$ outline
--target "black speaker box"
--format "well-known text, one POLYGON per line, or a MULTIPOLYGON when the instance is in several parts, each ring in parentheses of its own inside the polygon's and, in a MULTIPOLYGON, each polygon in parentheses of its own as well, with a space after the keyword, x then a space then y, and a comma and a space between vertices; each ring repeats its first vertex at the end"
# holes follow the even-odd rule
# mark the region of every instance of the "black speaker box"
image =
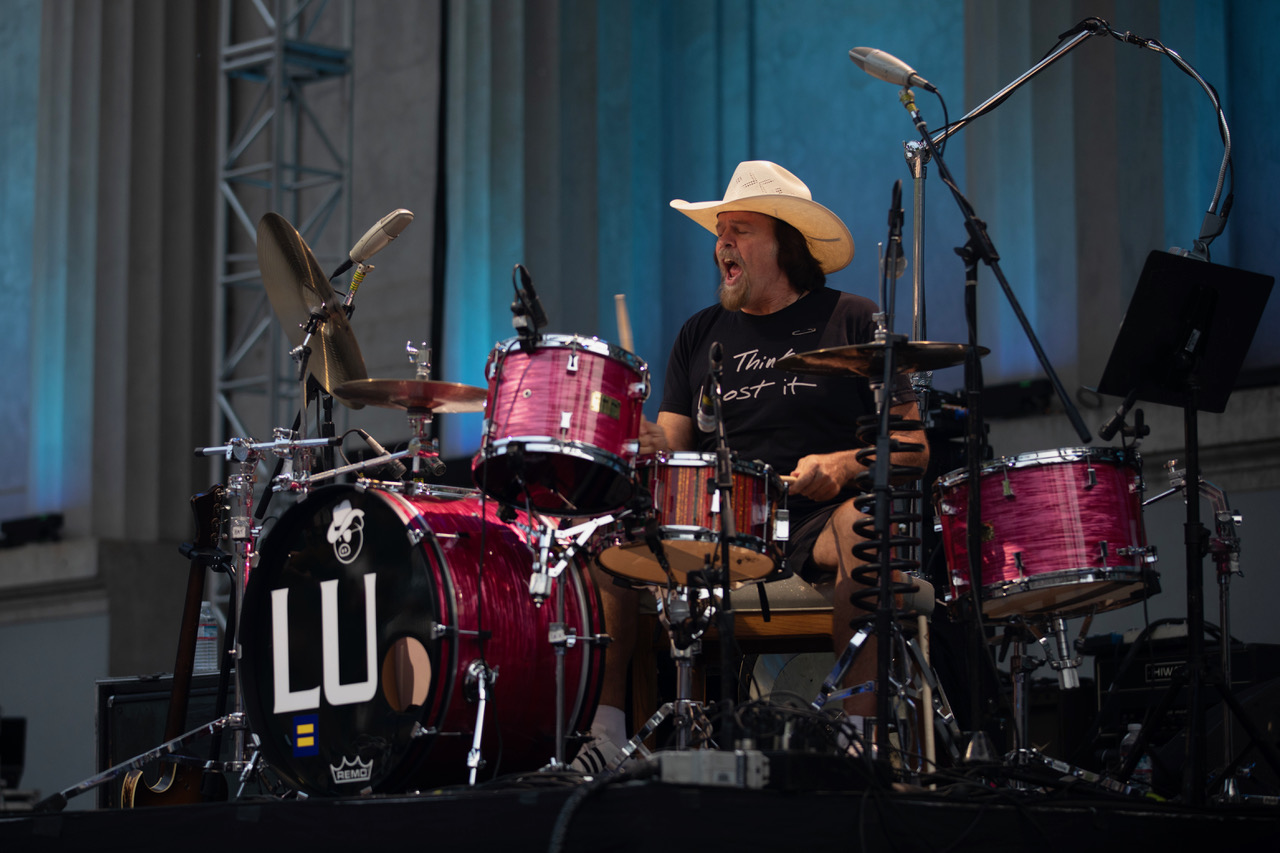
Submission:
MULTIPOLYGON (((173 678, 171 673, 101 679, 96 682, 96 761, 98 773, 163 744, 173 678)), ((184 733, 215 720, 218 672, 193 674, 184 733)), ((122 778, 98 787, 98 804, 100 808, 119 807, 122 778)), ((208 758, 211 742, 208 736, 195 739, 182 751, 203 758, 208 758)), ((228 729, 223 732, 221 760, 230 760, 233 754, 233 733, 228 729)), ((159 775, 153 769, 144 775, 152 783, 159 775)), ((234 703, 229 695, 226 705, 229 713, 234 703)))

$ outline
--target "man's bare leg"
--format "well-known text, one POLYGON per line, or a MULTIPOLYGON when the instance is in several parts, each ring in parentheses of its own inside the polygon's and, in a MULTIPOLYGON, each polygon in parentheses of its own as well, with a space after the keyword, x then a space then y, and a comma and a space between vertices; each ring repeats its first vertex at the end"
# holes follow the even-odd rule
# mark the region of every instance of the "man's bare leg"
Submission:
MULTIPOLYGON (((833 650, 837 658, 843 653, 854 633, 849 623, 856 617, 867 614, 851 605, 850 598, 852 593, 865 587, 852 578, 852 572, 863 564, 852 555, 852 548, 863 539, 853 531, 853 523, 864 517, 849 500, 840 505, 828 521, 815 543, 812 558, 819 568, 836 571, 836 582, 834 590, 832 636, 833 650)), ((865 642, 847 674, 843 686, 847 687, 875 680, 877 673, 877 638, 873 635, 865 642)), ((876 701, 874 692, 867 692, 844 699, 845 714, 872 718, 876 712, 876 701)))

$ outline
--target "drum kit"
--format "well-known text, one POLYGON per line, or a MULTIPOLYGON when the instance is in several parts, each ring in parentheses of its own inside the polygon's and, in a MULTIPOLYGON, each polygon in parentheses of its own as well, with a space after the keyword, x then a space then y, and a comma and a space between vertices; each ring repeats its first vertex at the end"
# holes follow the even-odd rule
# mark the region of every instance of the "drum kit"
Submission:
MULTIPOLYGON (((524 267, 515 268, 514 337, 495 346, 486 365, 487 389, 433 380, 427 345, 406 347, 414 378, 368 378, 350 323, 351 292, 342 304, 300 234, 284 218, 268 213, 259 224, 259 256, 265 289, 293 344, 305 401, 293 429, 276 429, 270 442, 241 439, 195 451, 235 463, 225 488, 227 521, 220 541, 232 552, 219 562, 232 580, 223 664, 232 674, 235 711, 59 794, 64 799, 158 758, 173 761, 193 739, 228 730, 235 734, 234 759, 219 768, 246 783, 265 767, 295 793, 324 796, 407 791, 477 780, 479 771, 561 769, 596 713, 608 637, 590 563, 625 584, 653 590, 678 669, 677 700, 660 709, 624 753, 629 758, 659 720, 674 713, 680 749, 707 720, 690 690, 692 657, 729 589, 784 578, 786 482, 763 462, 731 458, 731 511, 723 514, 717 454, 680 452, 639 455, 640 420, 650 388, 647 365, 628 350, 591 337, 539 333, 546 320, 524 267), (348 465, 315 464, 341 444, 329 419, 332 398, 355 410, 369 405, 405 412, 412 437, 406 449, 392 454, 359 430, 376 455, 348 465), (431 431, 434 415, 483 411, 481 446, 472 463, 474 490, 431 483, 444 469, 431 431), (258 472, 273 457, 277 464, 256 514, 261 520, 273 493, 295 497, 264 537, 252 514, 258 472), (318 438, 307 438, 304 412, 313 398, 326 403, 318 438)), ((1063 450, 988 463, 980 471, 984 505, 980 591, 985 617, 1061 633, 1063 618, 1129 605, 1153 591, 1152 554, 1143 537, 1136 459, 1115 451, 1063 450)), ((792 356, 792 370, 877 377, 891 348, 898 373, 929 370, 958 363, 966 346, 919 342, 859 345, 792 356)), ((951 579, 950 601, 970 597, 966 537, 967 473, 942 476, 933 492, 951 579)), ((944 696, 923 714, 958 735, 944 696)), ((927 694, 940 691, 930 667, 911 646, 927 694)), ((814 709, 833 696, 828 683, 814 709)))

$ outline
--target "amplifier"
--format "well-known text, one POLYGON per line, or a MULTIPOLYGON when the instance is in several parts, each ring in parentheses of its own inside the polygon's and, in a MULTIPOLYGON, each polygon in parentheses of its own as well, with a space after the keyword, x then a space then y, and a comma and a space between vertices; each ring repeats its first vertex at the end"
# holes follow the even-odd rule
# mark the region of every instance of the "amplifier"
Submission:
MULTIPOLYGON (((95 717, 97 771, 101 772, 119 763, 151 750, 164 742, 164 733, 173 678, 171 674, 151 675, 101 679, 95 682, 96 696, 95 717)), ((190 731, 215 719, 218 672, 193 674, 186 724, 182 731, 190 731)), ((114 808, 120 805, 121 778, 98 787, 98 807, 114 808)), ((210 747, 210 738, 202 737, 192 742, 184 752, 207 758, 210 747)), ((221 753, 224 762, 234 755, 232 731, 224 730, 221 753)), ((157 776, 156 772, 148 772, 145 777, 152 782, 157 776)), ((226 708, 232 711, 233 699, 229 695, 226 708)))
MULTIPOLYGON (((1146 649, 1139 650, 1126 671, 1118 671, 1130 647, 1123 643, 1095 653, 1095 676, 1097 708, 1101 713, 1114 682, 1115 689, 1111 712, 1103 726, 1123 731, 1128 722, 1142 722, 1147 711, 1161 700, 1175 676, 1186 664, 1186 638, 1155 641, 1146 649)), ((1231 680, 1234 693, 1280 676, 1280 646, 1271 644, 1235 644, 1231 651, 1231 680)), ((1186 725, 1187 692, 1184 686, 1170 703, 1170 719, 1163 722, 1155 733, 1159 742, 1161 733, 1170 734, 1186 725)), ((1207 671, 1217 673, 1222 655, 1218 644, 1207 644, 1205 656, 1207 671)), ((1207 703, 1216 704, 1220 698, 1216 690, 1211 688, 1203 693, 1207 703)))

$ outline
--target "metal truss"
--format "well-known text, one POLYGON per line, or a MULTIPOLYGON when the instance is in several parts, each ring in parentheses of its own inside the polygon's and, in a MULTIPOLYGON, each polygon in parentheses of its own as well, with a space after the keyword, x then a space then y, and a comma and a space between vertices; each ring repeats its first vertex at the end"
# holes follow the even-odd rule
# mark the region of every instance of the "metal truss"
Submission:
MULTIPOLYGON (((215 254, 217 288, 214 323, 214 400, 210 441, 217 446, 234 437, 269 438, 273 428, 293 424, 300 403, 296 367, 288 356, 288 337, 271 309, 258 267, 256 236, 258 220, 270 210, 279 213, 298 229, 324 269, 331 269, 351 245, 351 177, 353 77, 352 72, 353 10, 351 0, 222 0, 221 14, 216 235, 215 254)), ((224 460, 215 458, 214 477, 220 479, 224 460)))

